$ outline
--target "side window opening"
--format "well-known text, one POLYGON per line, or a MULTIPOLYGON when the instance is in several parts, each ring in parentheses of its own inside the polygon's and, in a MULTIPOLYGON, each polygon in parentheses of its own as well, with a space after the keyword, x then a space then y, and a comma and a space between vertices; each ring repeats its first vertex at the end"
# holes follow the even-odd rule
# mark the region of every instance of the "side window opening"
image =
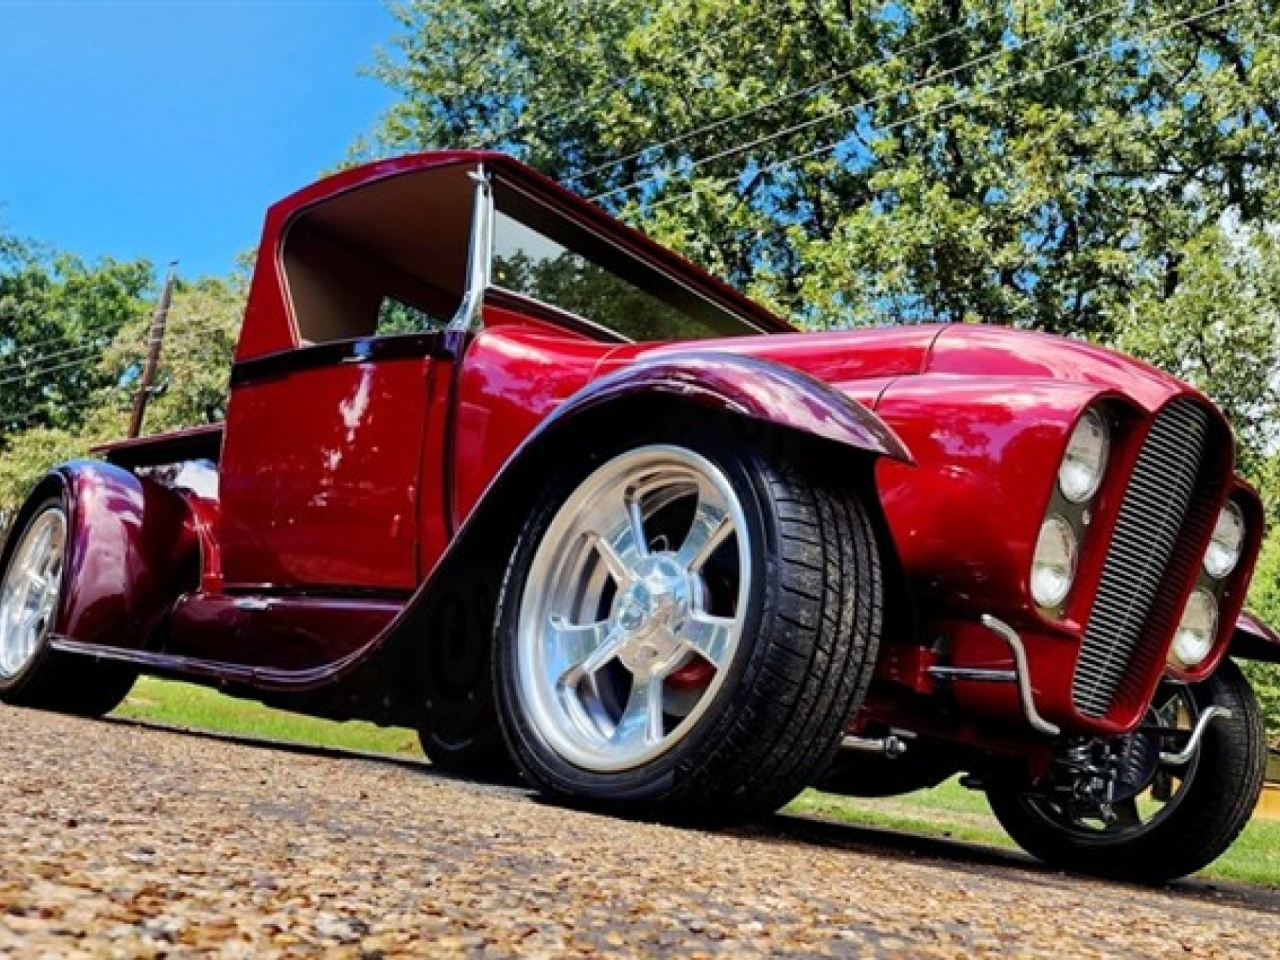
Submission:
POLYGON ((458 309, 464 294, 473 191, 466 166, 451 166, 421 170, 376 181, 331 198, 302 212, 288 227, 280 256, 299 346, 374 336, 428 332, 442 329, 458 309))
POLYGON ((384 296, 378 310, 375 332, 377 336, 422 333, 443 330, 448 322, 448 317, 442 317, 392 296, 384 296))

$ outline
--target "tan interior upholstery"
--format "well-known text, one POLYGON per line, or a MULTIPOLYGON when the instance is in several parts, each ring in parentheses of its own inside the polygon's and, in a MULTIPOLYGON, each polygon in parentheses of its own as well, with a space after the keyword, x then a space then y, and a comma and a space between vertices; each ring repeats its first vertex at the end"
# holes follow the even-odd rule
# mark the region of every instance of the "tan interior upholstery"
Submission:
POLYGON ((393 298, 444 320, 456 311, 464 290, 473 193, 467 167, 456 166, 412 172, 369 184, 327 200, 302 212, 288 227, 282 253, 285 278, 300 343, 314 343, 372 335, 375 331, 379 308, 385 298, 393 298))

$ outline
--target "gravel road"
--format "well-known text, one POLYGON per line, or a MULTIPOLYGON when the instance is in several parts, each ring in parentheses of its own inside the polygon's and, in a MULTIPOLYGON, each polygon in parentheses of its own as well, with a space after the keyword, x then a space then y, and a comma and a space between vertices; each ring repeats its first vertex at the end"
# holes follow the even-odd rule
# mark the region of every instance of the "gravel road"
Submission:
POLYGON ((1160 891, 1063 878, 1009 853, 783 817, 749 830, 712 834, 614 820, 547 806, 521 790, 471 784, 434 775, 426 764, 330 755, 108 721, 86 721, 0 707, 0 957, 232 957, 567 956, 1136 957, 1280 956, 1280 894, 1191 882, 1160 891))

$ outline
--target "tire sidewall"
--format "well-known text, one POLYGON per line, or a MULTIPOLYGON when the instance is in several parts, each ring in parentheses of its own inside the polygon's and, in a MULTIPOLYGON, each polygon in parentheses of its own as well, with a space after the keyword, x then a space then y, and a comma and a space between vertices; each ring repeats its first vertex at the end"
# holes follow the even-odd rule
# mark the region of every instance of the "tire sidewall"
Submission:
POLYGON ((692 783, 712 779, 720 756, 718 748, 735 724, 734 703, 748 696, 766 653, 759 639, 763 610, 772 602, 773 578, 768 566, 778 531, 770 500, 759 486, 751 452, 737 449, 697 431, 682 431, 675 437, 634 437, 577 469, 564 472, 551 486, 525 524, 506 574, 499 603, 494 656, 494 681, 503 732, 518 763, 532 781, 554 795, 590 804, 646 800, 660 804, 675 793, 683 795, 692 783), (695 727, 664 753, 632 769, 608 773, 590 772, 566 761, 545 740, 523 711, 517 667, 520 641, 517 627, 531 564, 547 530, 569 497, 593 472, 614 457, 652 442, 681 446, 709 460, 725 475, 741 505, 750 542, 752 578, 740 640, 723 680, 695 727))

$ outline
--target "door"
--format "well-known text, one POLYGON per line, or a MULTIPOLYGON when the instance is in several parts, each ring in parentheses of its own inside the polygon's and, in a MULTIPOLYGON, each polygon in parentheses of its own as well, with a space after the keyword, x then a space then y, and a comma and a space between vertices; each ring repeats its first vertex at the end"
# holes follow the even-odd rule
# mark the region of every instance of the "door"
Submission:
POLYGON ((321 344, 237 365, 221 470, 222 563, 225 589, 233 592, 353 594, 408 594, 420 576, 417 541, 424 445, 442 438, 427 438, 427 411, 433 377, 448 371, 448 361, 431 359, 439 350, 439 333, 424 333, 321 344))

